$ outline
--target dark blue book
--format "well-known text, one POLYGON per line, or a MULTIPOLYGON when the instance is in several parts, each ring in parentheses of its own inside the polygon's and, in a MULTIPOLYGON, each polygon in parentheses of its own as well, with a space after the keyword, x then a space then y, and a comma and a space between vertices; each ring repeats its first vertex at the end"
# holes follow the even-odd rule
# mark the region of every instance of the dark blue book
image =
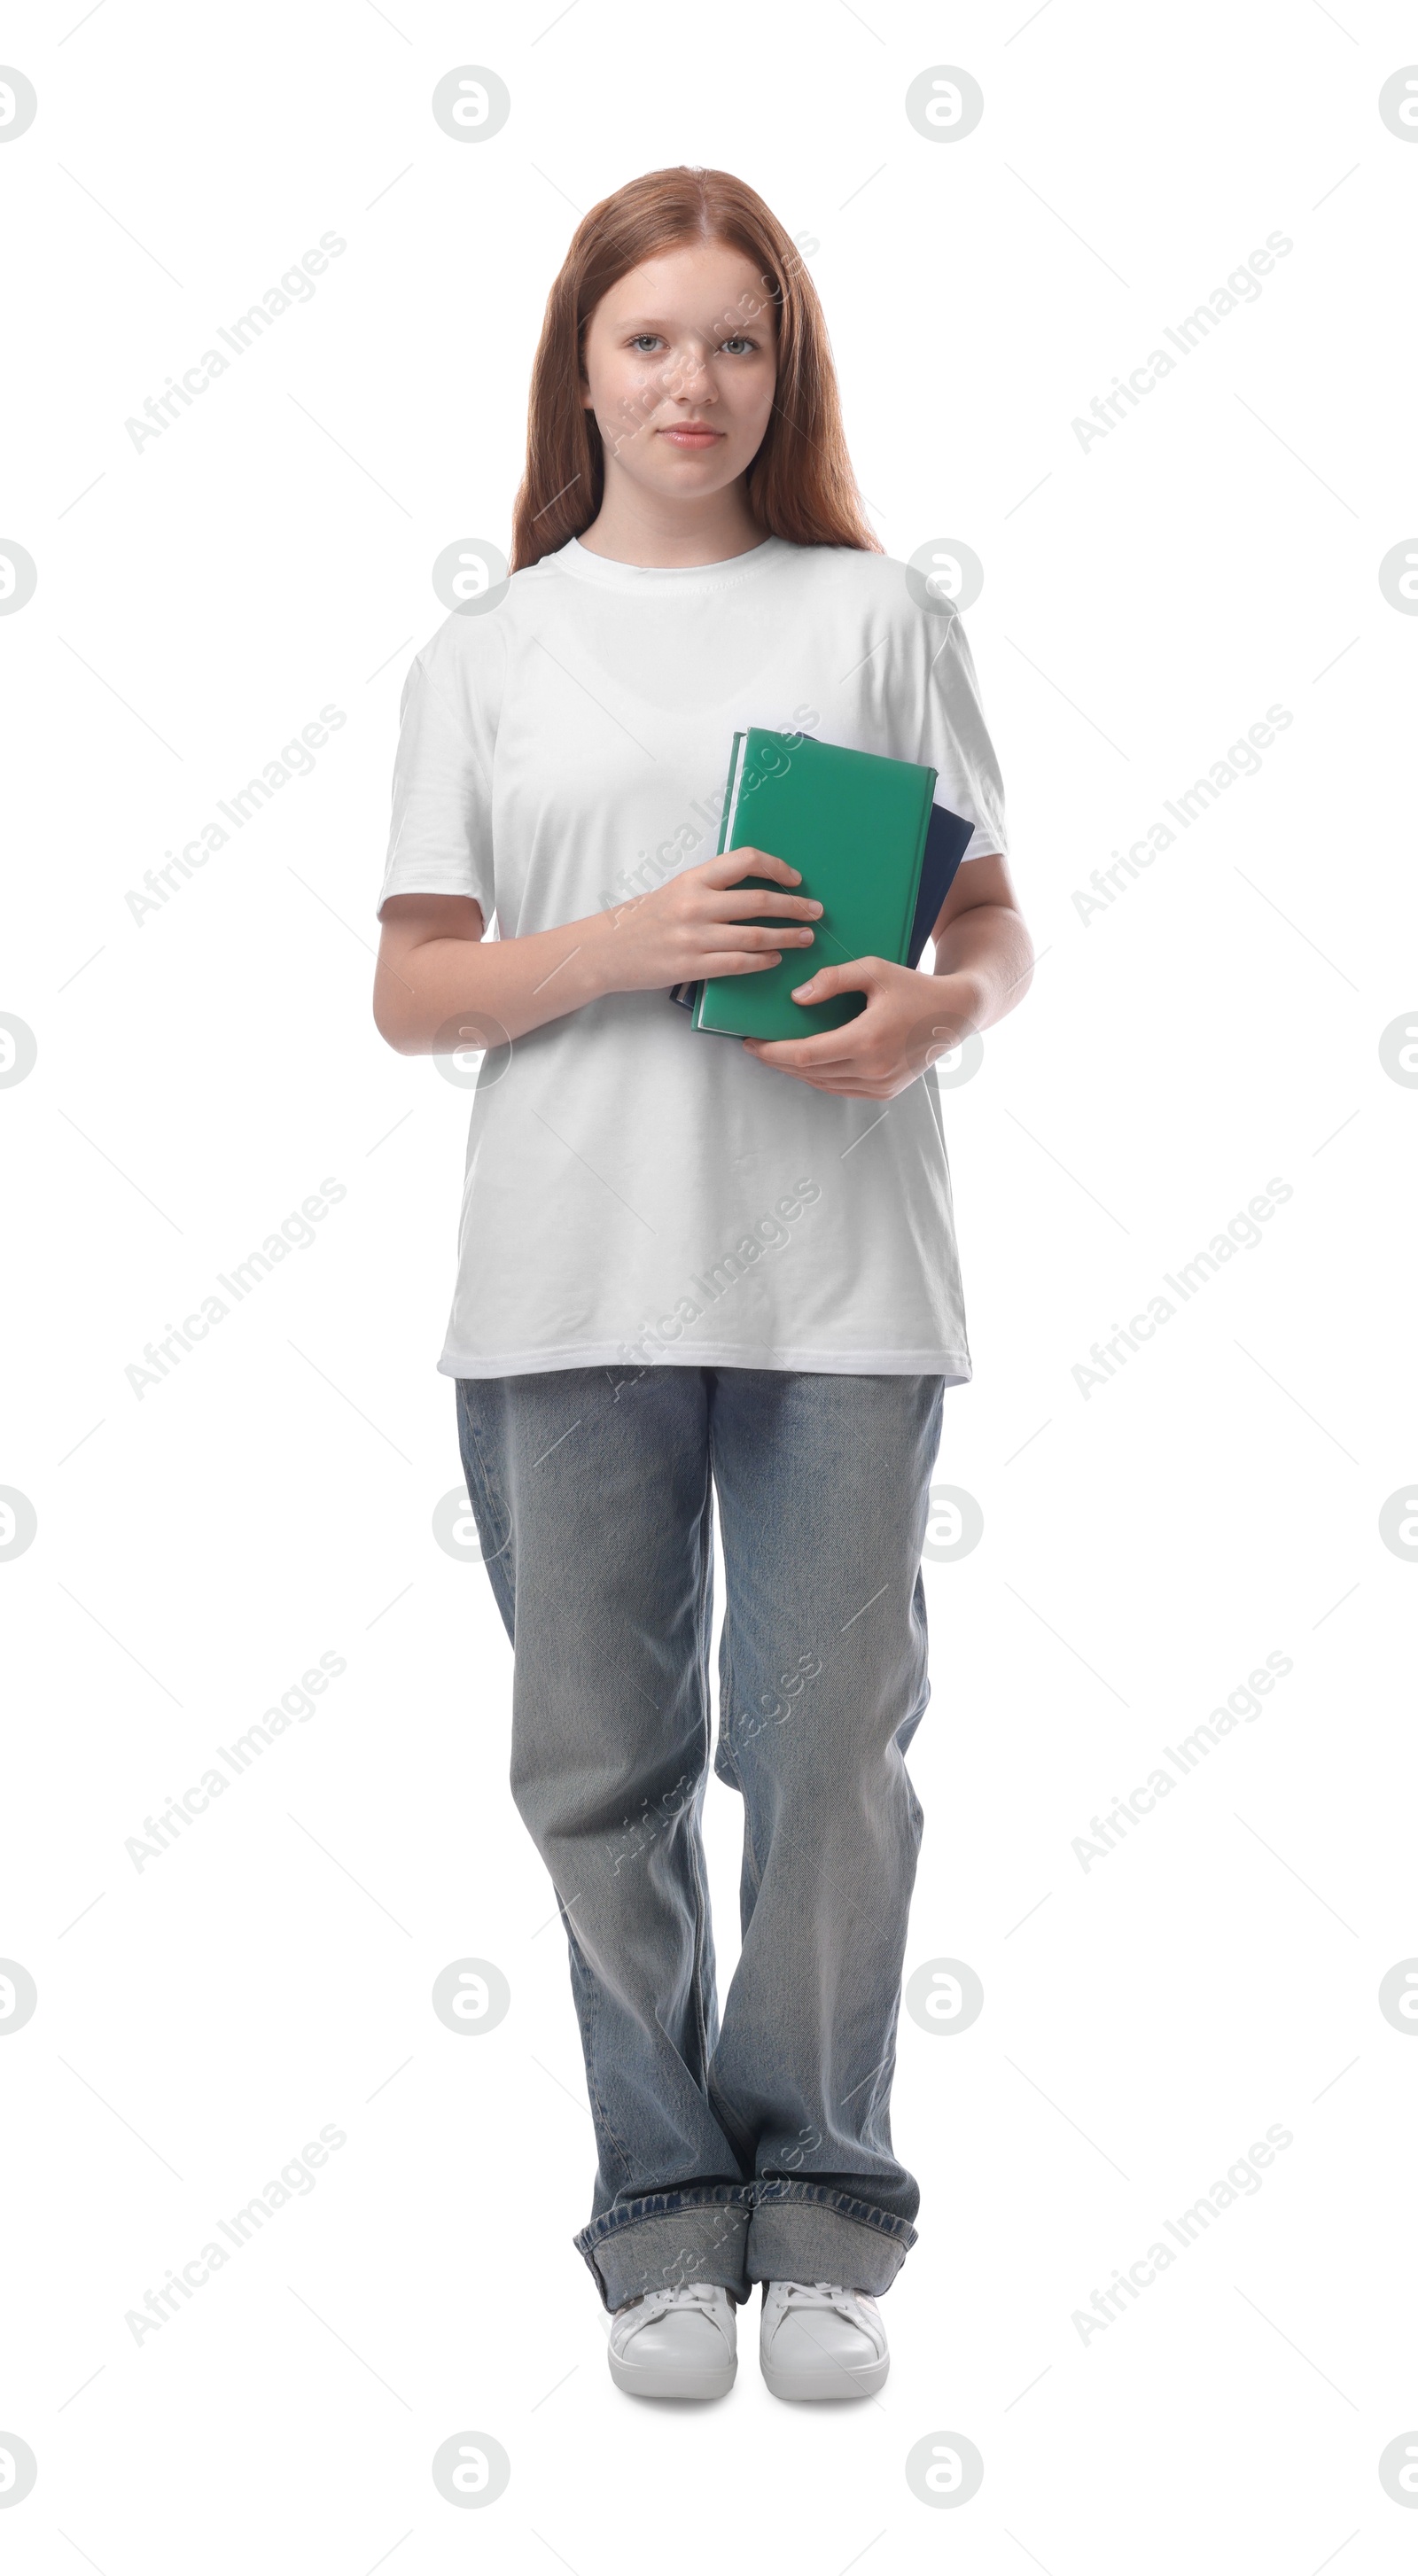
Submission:
POLYGON ((974 830, 973 824, 935 803, 929 820, 917 903, 906 962, 913 967, 919 963, 974 830))

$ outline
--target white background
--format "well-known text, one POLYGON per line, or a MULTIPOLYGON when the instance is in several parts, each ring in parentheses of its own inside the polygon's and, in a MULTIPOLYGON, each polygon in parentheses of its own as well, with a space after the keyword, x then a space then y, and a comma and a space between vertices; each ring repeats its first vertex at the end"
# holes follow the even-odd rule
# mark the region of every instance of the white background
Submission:
MULTIPOLYGON (((2 534, 35 558, 36 595, 0 625, 14 818, 3 1007, 35 1032, 36 1069, 5 1095, 11 1295, 2 1481, 34 1504, 35 1543, 1 1567, 20 1677, 8 1692, 1 1948, 37 1980, 39 2009, 0 2049, 8 2171, 1 2424, 37 2457, 36 2487, 0 2526, 16 2576, 61 2569, 686 2568, 1048 2569, 1411 2569, 1418 2523, 1379 2483, 1379 2452, 1418 2422, 1410 2240, 1418 2047, 1377 2008, 1380 1976, 1415 1951, 1410 1565, 1381 1540, 1379 1511, 1412 1474, 1412 1091, 1382 1068, 1380 1034, 1414 1006, 1410 811, 1399 773, 1418 629, 1380 593, 1379 561, 1412 534, 1413 146, 1380 121, 1380 84, 1418 52, 1409 13, 1383 5, 808 7, 269 5, 9 10, 0 49, 40 93, 35 124, 0 152, 12 382, 2 534), (433 1512, 461 1481, 451 1383, 434 1372, 450 1295, 467 1095, 377 1039, 368 998, 400 682, 443 614, 429 568, 460 537, 508 542, 534 340, 576 214, 640 171, 683 159, 736 171, 812 242, 860 480, 890 554, 953 536, 986 568, 968 627, 1009 792, 1015 875, 1043 963, 972 1081, 944 1092, 976 1380, 947 1396, 939 1476, 979 1499, 983 1542, 927 1569, 936 1695, 910 1759, 928 1819, 907 1965, 959 1957, 984 1979, 985 2011, 955 2037, 903 2018, 894 2135, 924 2187, 920 2242, 883 2309, 896 2358, 879 2404, 791 2409, 762 2390, 747 2309, 739 2386, 717 2410, 641 2408, 609 2387, 598 2298, 569 2240, 588 2215, 593 2156, 561 1931, 506 1786, 510 1653, 484 1575, 435 1544, 433 1512), (315 291, 141 454, 123 425, 329 229, 348 244, 315 291), (347 716, 315 765, 139 927, 124 897, 329 703, 347 716), (327 1651, 347 1672, 171 1850, 137 1871, 124 1843, 327 1651), (1109 1858, 1083 1870, 1072 1841, 1275 1651, 1294 1671, 1109 1858), (329 1175, 347 1195, 283 1265, 140 1401, 124 1371, 329 1175), (328 2123, 346 2134, 316 2183, 140 2345, 124 2319, 328 2123), (1135 413, 1085 451, 1070 425, 1276 230, 1293 251, 1135 413), (1294 722, 1178 844, 1085 927, 1071 898, 1276 703, 1294 722), (1071 1372, 1276 1176, 1294 1195, 1150 1343, 1085 1398, 1071 1372), (1170 2269, 1086 2343, 1071 2318, 1276 2123, 1293 2143, 1170 2269), (469 61, 498 69, 513 99, 499 136, 457 144, 429 113, 435 80, 469 61), (467 1955, 500 1965, 513 2003, 498 2029, 458 2038, 429 2006, 437 1971, 467 1955), (513 2464, 507 2493, 476 2514, 444 2502, 429 2462, 460 2429, 492 2435, 513 2464), (970 137, 927 141, 903 113, 909 81, 942 61, 974 73, 986 111, 970 137), (978 2446, 986 2476, 968 2506, 935 2512, 905 2482, 911 2445, 950 2430, 978 2446)), ((737 1812, 713 1781, 708 1825, 723 1971, 734 1956, 737 1812)))

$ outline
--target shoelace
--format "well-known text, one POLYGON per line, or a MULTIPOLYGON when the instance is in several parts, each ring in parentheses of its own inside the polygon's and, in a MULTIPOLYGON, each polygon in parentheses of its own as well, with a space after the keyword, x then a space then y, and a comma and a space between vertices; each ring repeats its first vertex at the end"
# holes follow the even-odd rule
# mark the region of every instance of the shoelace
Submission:
POLYGON ((824 2282, 811 2283, 791 2281, 776 2285, 784 2291, 785 2304, 798 2303, 815 2307, 831 2307, 844 2314, 850 2314, 851 2306, 859 2294, 847 2291, 844 2287, 824 2282))
POLYGON ((862 2294, 848 2291, 841 2284, 786 2282, 776 2285, 783 2291, 783 2312, 796 2308, 833 2311, 870 2338, 875 2349, 881 2343, 881 2330, 869 2309, 864 2310, 861 2304, 862 2294))
POLYGON ((627 2337, 646 2325, 657 2322, 671 2311, 689 2309, 707 2313, 714 2324, 722 2329, 722 2319, 717 2307, 716 2285, 695 2282, 644 2293, 624 2304, 633 2312, 633 2319, 623 2328, 627 2337))

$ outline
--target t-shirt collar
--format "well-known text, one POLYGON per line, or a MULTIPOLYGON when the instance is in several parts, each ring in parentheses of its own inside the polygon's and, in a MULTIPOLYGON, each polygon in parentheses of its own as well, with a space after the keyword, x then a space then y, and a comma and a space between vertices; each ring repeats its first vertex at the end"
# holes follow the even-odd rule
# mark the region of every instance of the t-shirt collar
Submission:
POLYGON ((690 566, 640 566, 608 558, 584 547, 575 536, 546 560, 575 577, 603 587, 625 591, 638 590, 675 593, 727 588, 751 579, 792 550, 786 541, 770 535, 756 546, 723 561, 690 566))

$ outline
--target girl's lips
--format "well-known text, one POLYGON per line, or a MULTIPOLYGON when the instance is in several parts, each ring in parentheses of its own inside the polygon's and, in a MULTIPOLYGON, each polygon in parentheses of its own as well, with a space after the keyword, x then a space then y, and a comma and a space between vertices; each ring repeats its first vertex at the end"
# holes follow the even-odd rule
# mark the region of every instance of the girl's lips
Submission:
POLYGON ((723 434, 710 429, 688 429, 666 428, 657 433, 673 443, 686 447, 707 447, 717 442, 723 434))

